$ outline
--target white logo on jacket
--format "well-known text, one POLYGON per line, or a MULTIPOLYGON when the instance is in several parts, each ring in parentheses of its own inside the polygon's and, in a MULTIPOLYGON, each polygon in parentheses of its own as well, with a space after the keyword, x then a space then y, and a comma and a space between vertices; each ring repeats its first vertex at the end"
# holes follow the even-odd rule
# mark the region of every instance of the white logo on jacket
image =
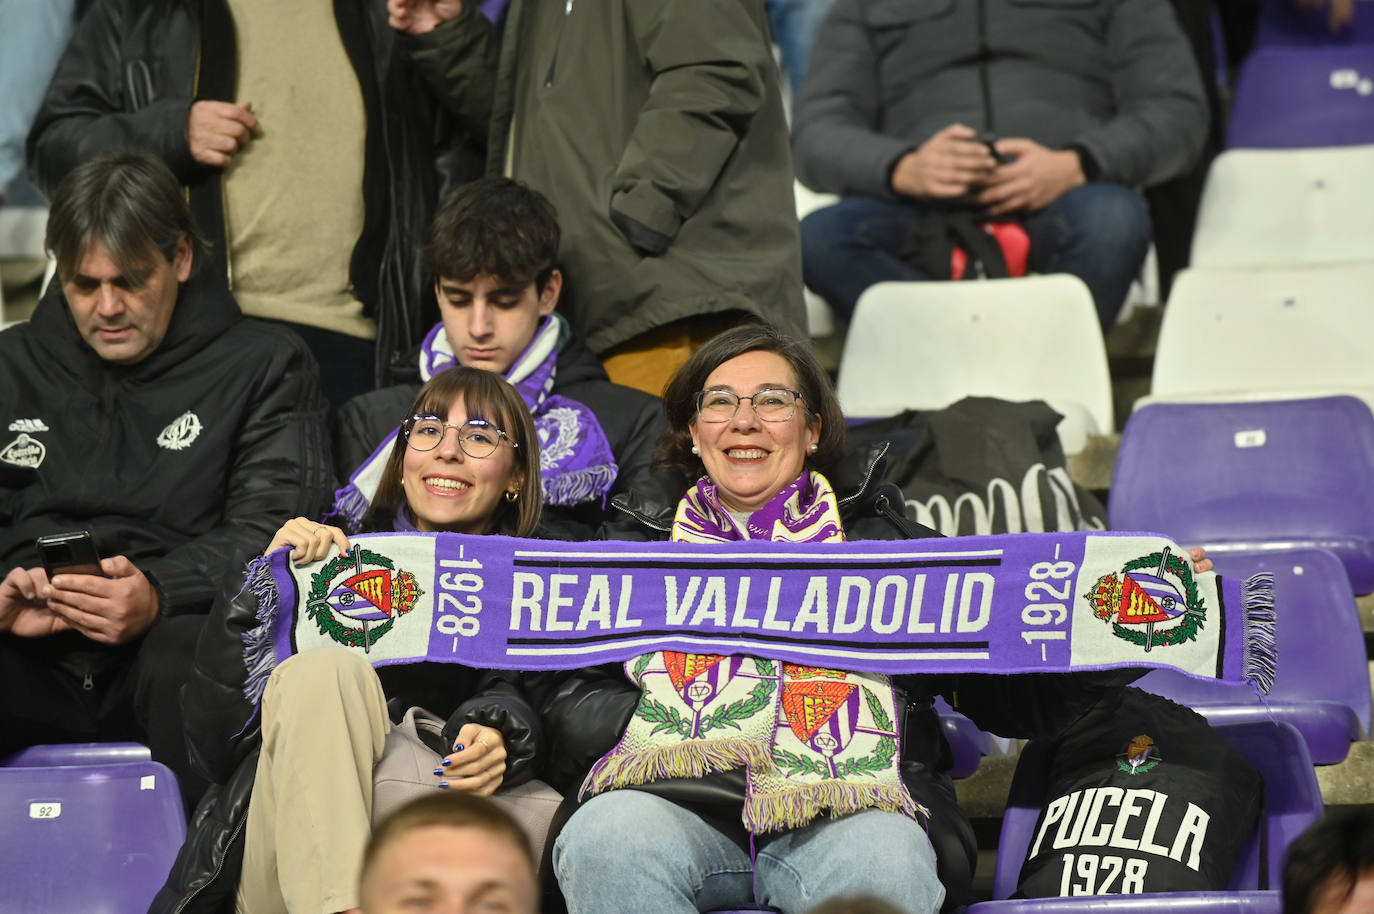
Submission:
POLYGON ((187 411, 171 423, 157 436, 156 443, 163 448, 175 451, 182 450, 190 446, 199 436, 203 428, 200 420, 193 412, 187 411))
POLYGON ((46 448, 44 444, 26 433, 21 432, 17 438, 0 450, 0 461, 20 468, 35 469, 41 465, 46 455, 46 448))
POLYGON ((10 423, 8 427, 8 431, 29 432, 45 432, 50 430, 48 426, 39 418, 31 419, 17 419, 10 423))

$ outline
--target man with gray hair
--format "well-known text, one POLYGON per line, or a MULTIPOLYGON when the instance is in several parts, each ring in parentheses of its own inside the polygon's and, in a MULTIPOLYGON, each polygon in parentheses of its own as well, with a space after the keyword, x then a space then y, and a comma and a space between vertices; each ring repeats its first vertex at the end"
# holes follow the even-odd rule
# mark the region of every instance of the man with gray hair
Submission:
POLYGON ((0 754, 35 743, 140 739, 186 781, 178 698, 202 620, 224 575, 238 573, 286 517, 318 514, 329 502, 331 480, 317 367, 295 335, 245 320, 221 283, 202 281, 197 270, 205 250, 175 176, 151 153, 127 150, 101 154, 73 170, 53 195, 46 242, 58 271, 30 321, 0 333, 0 442, 0 569, 12 569, 0 581, 0 754), (98 571, 41 567, 37 537, 88 530, 98 555, 98 571))

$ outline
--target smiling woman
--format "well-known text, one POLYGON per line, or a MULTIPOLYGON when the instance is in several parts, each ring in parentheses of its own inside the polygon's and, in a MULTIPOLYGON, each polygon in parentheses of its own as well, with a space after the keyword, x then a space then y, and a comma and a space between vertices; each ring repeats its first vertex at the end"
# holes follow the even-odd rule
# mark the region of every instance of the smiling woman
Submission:
MULTIPOLYGON (((387 784, 390 800, 444 789, 487 796, 531 781, 539 726, 518 674, 445 664, 373 667, 357 652, 327 647, 300 652, 272 670, 258 709, 245 699, 244 635, 258 623, 251 587, 218 604, 198 649, 196 683, 182 698, 198 757, 222 754, 221 746, 247 747, 261 734, 261 754, 235 764, 256 765, 252 781, 235 774, 235 784, 252 783, 245 815, 242 795, 226 790, 220 815, 197 819, 208 830, 243 817, 244 850, 237 891, 239 911, 344 911, 357 905, 357 869, 373 823, 382 807, 373 780, 387 784), (411 709, 399 725, 393 725, 391 709, 411 709)), ((438 374, 420 390, 395 437, 363 528, 368 532, 409 531, 531 536, 541 512, 538 442, 527 407, 514 388, 492 372, 460 366, 438 374)), ((350 551, 343 530, 299 516, 280 528, 266 551, 289 547, 293 560, 303 564, 350 551)))

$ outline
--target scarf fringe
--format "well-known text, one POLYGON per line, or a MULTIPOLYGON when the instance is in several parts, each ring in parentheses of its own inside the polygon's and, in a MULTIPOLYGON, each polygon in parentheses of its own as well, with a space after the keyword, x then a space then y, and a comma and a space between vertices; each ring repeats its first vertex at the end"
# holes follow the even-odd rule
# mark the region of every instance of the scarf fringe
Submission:
POLYGON ((269 677, 277 664, 274 642, 275 621, 278 613, 280 598, 267 556, 260 556, 249 563, 245 584, 239 595, 246 591, 252 592, 257 600, 256 616, 258 624, 242 636, 244 661, 247 674, 243 689, 245 697, 255 706, 259 703, 269 677))
POLYGON ((335 491, 333 508, 322 519, 324 523, 332 523, 354 533, 360 528, 361 520, 370 506, 370 498, 362 493, 354 483, 351 482, 335 491))
POLYGON ((610 753, 599 762, 588 775, 579 792, 579 800, 606 790, 641 785, 668 778, 698 778, 710 773, 745 767, 771 764, 768 747, 760 743, 733 739, 697 741, 652 747, 625 754, 610 753))
POLYGON ((888 787, 842 780, 834 780, 797 787, 790 787, 760 795, 751 791, 744 804, 743 820, 751 834, 801 827, 806 825, 828 808, 832 818, 872 809, 903 814, 915 820, 928 822, 930 810, 915 801, 903 787, 888 787))
POLYGON ((542 488, 545 505, 574 506, 601 498, 613 485, 618 474, 618 467, 613 463, 599 465, 580 470, 542 477, 542 488))
POLYGON ((1267 694, 1273 686, 1277 664, 1277 622, 1274 598, 1274 575, 1263 571, 1248 578, 1242 585, 1242 600, 1244 612, 1244 634, 1242 652, 1242 676, 1262 694, 1267 694))

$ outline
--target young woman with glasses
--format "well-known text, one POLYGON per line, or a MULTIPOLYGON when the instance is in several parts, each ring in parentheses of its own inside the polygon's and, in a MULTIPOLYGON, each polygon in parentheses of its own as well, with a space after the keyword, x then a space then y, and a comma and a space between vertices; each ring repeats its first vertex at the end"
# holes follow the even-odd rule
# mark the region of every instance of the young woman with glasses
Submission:
MULTIPOLYGON (((394 797, 438 788, 487 795, 531 781, 539 726, 516 673, 472 669, 456 664, 403 664, 374 668, 353 651, 321 647, 297 654, 271 671, 259 708, 243 694, 249 674, 243 636, 257 625, 257 600, 246 586, 235 598, 220 600, 200 642, 194 675, 183 696, 192 759, 224 787, 210 815, 198 815, 170 883, 202 901, 221 892, 241 911, 347 911, 357 906, 357 869, 380 804, 374 804, 374 775, 384 766, 394 797), (409 770, 398 793, 391 780, 399 761, 409 770), (241 871, 233 863, 240 835, 244 844, 241 871)), ((422 387, 398 432, 363 527, 366 532, 450 532, 531 536, 540 518, 539 444, 528 410, 516 390, 495 373, 459 366, 443 372, 422 387)), ((349 541, 339 528, 298 517, 282 525, 265 552, 288 547, 299 565, 349 551, 349 541)))

